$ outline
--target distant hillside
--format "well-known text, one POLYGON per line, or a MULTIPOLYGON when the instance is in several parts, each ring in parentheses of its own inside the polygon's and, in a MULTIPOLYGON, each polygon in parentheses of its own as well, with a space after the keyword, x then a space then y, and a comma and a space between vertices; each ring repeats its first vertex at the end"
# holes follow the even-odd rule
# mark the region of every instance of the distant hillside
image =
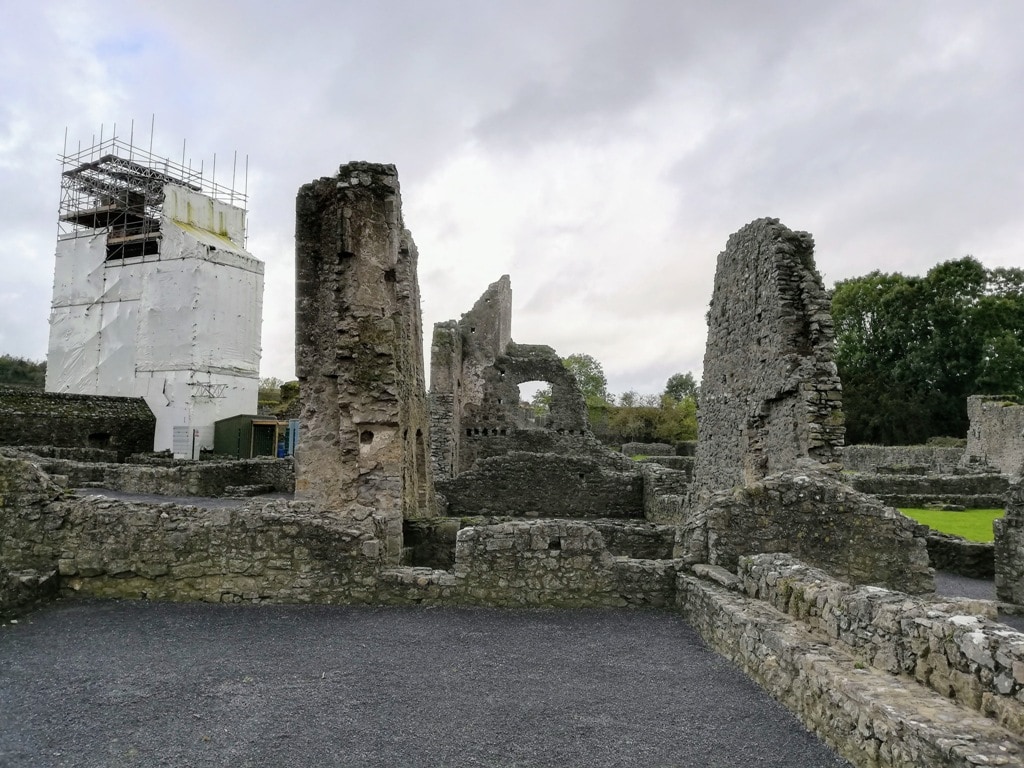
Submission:
POLYGON ((26 359, 5 354, 0 356, 0 385, 44 391, 46 366, 45 361, 39 362, 34 362, 26 359))

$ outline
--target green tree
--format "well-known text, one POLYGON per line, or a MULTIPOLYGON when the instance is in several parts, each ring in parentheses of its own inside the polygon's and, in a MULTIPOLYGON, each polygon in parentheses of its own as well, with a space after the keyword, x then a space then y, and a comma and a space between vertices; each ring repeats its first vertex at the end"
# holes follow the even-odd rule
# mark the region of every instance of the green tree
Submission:
POLYGON ((607 403, 607 380, 601 363, 590 355, 582 353, 574 353, 563 359, 563 365, 572 373, 585 397, 589 401, 596 398, 607 403))
POLYGON ((46 361, 36 362, 23 358, 5 354, 0 356, 0 386, 8 386, 26 389, 43 390, 45 386, 46 361))
POLYGON ((669 377, 664 392, 665 395, 673 399, 677 403, 688 397, 696 398, 698 385, 692 373, 688 372, 686 373, 676 373, 669 377))
POLYGON ((836 284, 831 308, 836 332, 836 361, 843 383, 848 443, 920 444, 932 437, 948 435, 963 437, 967 431, 966 398, 973 394, 1021 394, 1024 371, 1024 273, 1016 269, 986 270, 975 258, 969 257, 936 265, 923 278, 877 272, 836 284))

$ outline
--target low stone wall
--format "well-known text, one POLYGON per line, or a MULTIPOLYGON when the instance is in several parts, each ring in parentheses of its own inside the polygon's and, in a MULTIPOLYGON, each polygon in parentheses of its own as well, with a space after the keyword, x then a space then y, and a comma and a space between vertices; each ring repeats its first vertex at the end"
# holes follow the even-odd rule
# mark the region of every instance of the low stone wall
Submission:
POLYGON ((58 578, 56 570, 41 572, 30 569, 21 571, 7 572, 0 570, 0 620, 14 617, 31 610, 55 598, 58 592, 58 578))
POLYGON ((712 648, 729 659, 801 719, 804 725, 855 765, 865 768, 925 766, 929 768, 975 768, 979 765, 1023 765, 1024 742, 991 719, 974 712, 914 682, 872 667, 857 657, 829 644, 823 635, 765 603, 684 573, 679 575, 677 597, 679 610, 712 648))
POLYGON ((610 554, 600 533, 592 526, 583 523, 563 521, 515 521, 493 526, 465 528, 459 532, 456 553, 455 576, 462 580, 466 599, 477 604, 492 605, 597 606, 619 607, 629 605, 667 606, 673 602, 678 563, 671 561, 640 561, 616 558, 610 554))
POLYGON ((122 457, 134 452, 152 450, 156 423, 154 416, 142 398, 115 397, 45 392, 0 386, 0 420, 4 428, 0 432, 0 445, 14 446, 43 444, 66 447, 111 449, 122 457))
POLYGON ((740 560, 739 573, 746 594, 764 601, 855 652, 864 662, 892 674, 906 674, 940 694, 993 718, 1018 735, 1024 735, 1024 696, 1024 635, 997 621, 994 604, 980 601, 923 598, 871 587, 851 587, 786 555, 763 555, 740 560))
POLYGON ((909 446, 848 445, 842 448, 842 463, 847 471, 876 474, 880 472, 894 470, 906 470, 900 474, 953 474, 958 471, 964 452, 963 447, 945 447, 918 445, 909 446))
POLYGON ((992 580, 995 573, 994 544, 990 542, 978 542, 939 532, 931 529, 926 536, 929 559, 932 567, 937 570, 953 573, 966 577, 992 580))
POLYGON ((997 597, 1003 601, 1024 606, 1024 481, 1016 480, 1006 495, 1006 512, 1004 517, 994 520, 995 582, 997 597))
POLYGON ((616 469, 593 457, 514 451, 507 454, 479 460, 474 467, 451 480, 437 483, 438 491, 447 501, 447 514, 454 517, 472 515, 503 515, 554 518, 598 518, 607 517, 638 518, 643 516, 643 477, 636 464, 625 458, 627 469, 616 469))
MULTIPOLYGON (((404 534, 406 552, 402 563, 406 565, 436 569, 453 569, 455 564, 457 534, 462 528, 492 526, 515 521, 512 517, 478 517, 449 518, 437 517, 405 521, 404 534)), ((608 551, 613 556, 634 559, 671 559, 675 533, 675 526, 611 519, 586 520, 601 536, 608 551)))
POLYGON ((858 474, 850 477, 849 482, 856 490, 876 496, 887 505, 906 508, 920 508, 930 504, 958 505, 967 508, 984 509, 1001 508, 1010 482, 1006 476, 991 473, 979 474, 935 475, 858 474))
POLYGON ((650 443, 630 442, 622 445, 621 452, 625 455, 630 457, 637 456, 676 456, 676 450, 674 446, 670 444, 660 443, 650 443))
POLYGON ((657 523, 678 523, 683 520, 686 496, 692 479, 693 459, 689 457, 677 457, 684 462, 689 462, 688 469, 675 469, 661 465, 656 462, 643 462, 639 464, 643 477, 643 505, 644 517, 649 521, 657 523))
POLYGON ((39 458, 34 460, 46 473, 65 476, 70 487, 99 487, 128 492, 172 496, 189 496, 212 497, 232 495, 231 488, 260 485, 270 491, 289 493, 294 492, 294 465, 292 459, 262 458, 235 460, 216 460, 196 462, 176 462, 167 467, 157 464, 119 464, 86 462, 57 458, 39 458))
POLYGON ((734 570, 740 556, 768 552, 788 552, 846 581, 857 584, 878 584, 915 593, 934 591, 925 538, 928 529, 876 500, 841 483, 837 474, 808 464, 800 469, 781 472, 753 485, 712 495, 706 505, 687 517, 680 526, 675 554, 690 563, 708 563, 734 570))

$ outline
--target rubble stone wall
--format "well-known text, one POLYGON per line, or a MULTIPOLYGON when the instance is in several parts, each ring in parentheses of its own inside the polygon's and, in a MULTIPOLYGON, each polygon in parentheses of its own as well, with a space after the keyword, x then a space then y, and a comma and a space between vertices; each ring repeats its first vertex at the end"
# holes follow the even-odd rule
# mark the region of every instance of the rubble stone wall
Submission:
POLYGON ((994 548, 993 542, 980 542, 967 540, 961 537, 930 530, 926 536, 929 559, 932 569, 952 573, 971 578, 993 580, 995 573, 994 548))
POLYGON ((1024 472, 1024 406, 1015 399, 1007 397, 973 396, 968 398, 968 415, 970 422, 967 445, 963 455, 962 464, 967 467, 988 466, 1005 475, 1019 478, 1024 472))
POLYGON ((0 445, 15 446, 49 445, 66 448, 99 449, 114 451, 120 458, 132 453, 153 450, 156 419, 142 398, 83 395, 34 391, 0 386, 0 445))
POLYGON ((577 456, 519 451, 479 460, 473 468, 448 481, 438 483, 438 489, 447 501, 446 514, 450 516, 477 515, 504 515, 557 518, 605 517, 642 518, 644 513, 644 485, 642 473, 636 467, 623 470, 611 468, 586 455, 577 456))
POLYGON ((1024 605, 1024 481, 1017 480, 1011 486, 1006 496, 1006 511, 1004 517, 994 520, 995 580, 996 592, 999 599, 1013 604, 1024 605))
POLYGON ((436 324, 432 338, 430 404, 432 436, 431 454, 436 478, 449 479, 473 466, 479 457, 473 437, 506 436, 520 430, 545 430, 563 434, 585 435, 590 433, 584 398, 575 379, 552 348, 544 345, 517 344, 511 340, 511 316, 512 294, 509 276, 505 275, 490 286, 462 318, 436 324), (522 407, 519 385, 530 381, 542 381, 550 384, 551 398, 547 415, 538 424, 532 409, 522 407))
POLYGON ((907 475, 861 473, 848 478, 850 485, 859 491, 876 496, 888 505, 904 508, 920 508, 932 504, 956 505, 974 509, 988 509, 1001 508, 1009 485, 1008 477, 997 474, 907 475))
POLYGON ((296 207, 296 370, 300 384, 303 426, 296 454, 296 494, 338 514, 366 533, 385 527, 383 558, 396 564, 400 558, 403 515, 434 515, 436 508, 429 459, 429 430, 424 378, 420 300, 416 273, 417 251, 402 218, 399 186, 395 166, 353 162, 341 167, 337 175, 307 184, 299 190, 296 207))
POLYGON ((708 314, 708 340, 699 399, 699 434, 694 485, 698 502, 717 490, 737 488, 793 466, 798 459, 810 458, 822 463, 839 462, 844 433, 839 376, 833 358, 834 338, 829 299, 814 265, 812 235, 791 231, 776 219, 757 219, 733 234, 718 259, 713 296, 708 314))
POLYGON ((841 454, 844 467, 847 471, 875 474, 883 471, 896 474, 928 474, 951 475, 956 473, 960 466, 964 453, 964 448, 917 445, 910 446, 848 445, 843 447, 841 454))
POLYGON ((762 600, 825 635, 829 642, 842 644, 874 667, 895 675, 908 675, 942 695, 989 716, 1016 733, 1024 736, 1024 706, 1018 698, 1024 689, 1024 635, 997 621, 994 605, 986 601, 926 598, 872 587, 854 587, 833 578, 786 555, 761 555, 740 560, 738 574, 747 595, 762 600))
POLYGON ((242 460, 189 462, 166 466, 117 463, 84 462, 62 459, 35 458, 35 462, 48 473, 65 477, 69 487, 80 488, 88 487, 112 489, 126 492, 173 496, 215 497, 241 495, 240 489, 256 488, 264 492, 294 492, 294 466, 291 458, 281 459, 262 458, 242 460))
POLYGON ((928 529, 871 497, 840 483, 838 476, 809 462, 804 468, 782 472, 738 490, 717 492, 701 509, 688 516, 679 529, 675 554, 690 563, 708 563, 734 570, 741 556, 770 552, 787 552, 845 581, 856 584, 876 584, 917 594, 935 589, 925 539, 928 529))
POLYGON ((926 766, 930 768, 968 768, 979 765, 1019 765, 1024 747, 1018 731, 1014 731, 903 676, 890 675, 830 643, 822 633, 763 602, 682 572, 678 579, 677 599, 680 612, 714 650, 729 659, 794 713, 810 729, 854 765, 875 768, 926 766))

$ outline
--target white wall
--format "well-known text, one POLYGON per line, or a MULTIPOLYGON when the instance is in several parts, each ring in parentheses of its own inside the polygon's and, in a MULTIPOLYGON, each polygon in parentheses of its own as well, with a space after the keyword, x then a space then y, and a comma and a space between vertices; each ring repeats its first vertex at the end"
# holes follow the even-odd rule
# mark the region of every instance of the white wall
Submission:
POLYGON ((46 385, 47 391, 144 397, 157 418, 155 450, 171 449, 173 426, 199 428, 202 447, 213 448, 213 423, 220 418, 257 411, 264 266, 240 246, 244 231, 244 211, 183 188, 166 186, 160 254, 106 262, 106 232, 59 240, 57 246, 46 385))

